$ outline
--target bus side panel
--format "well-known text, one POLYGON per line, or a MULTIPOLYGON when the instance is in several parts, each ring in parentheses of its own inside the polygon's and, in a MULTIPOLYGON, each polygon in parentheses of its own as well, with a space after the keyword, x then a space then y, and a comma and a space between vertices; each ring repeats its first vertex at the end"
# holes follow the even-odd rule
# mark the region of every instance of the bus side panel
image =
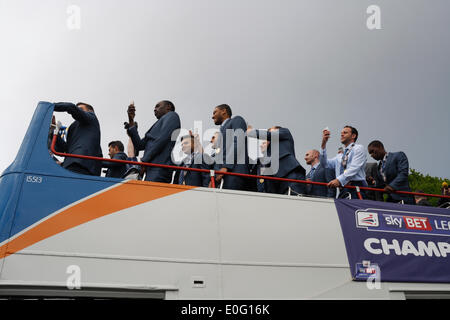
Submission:
MULTIPOLYGON (((0 244, 3 244, 4 240, 9 238, 11 233, 11 229, 13 222, 16 209, 20 193, 19 191, 21 187, 22 179, 23 175, 19 173, 13 173, 2 176, 0 180, 0 244)), ((6 246, 0 245, 0 255, 3 256, 6 250, 6 246)), ((3 268, 3 260, 0 266, 0 280, 3 268)))

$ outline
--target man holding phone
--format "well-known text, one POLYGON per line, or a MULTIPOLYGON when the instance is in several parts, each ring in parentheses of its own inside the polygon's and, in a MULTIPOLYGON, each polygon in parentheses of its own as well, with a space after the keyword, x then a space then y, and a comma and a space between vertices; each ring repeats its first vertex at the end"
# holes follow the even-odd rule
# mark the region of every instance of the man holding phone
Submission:
MULTIPOLYGON (((336 179, 333 180, 328 183, 328 187, 341 188, 340 197, 344 196, 345 194, 350 193, 352 198, 358 199, 357 191, 353 188, 342 188, 346 185, 365 187, 367 187, 365 172, 365 167, 367 159, 365 150, 363 146, 355 143, 358 137, 358 131, 353 126, 345 126, 341 132, 341 142, 345 148, 343 153, 336 155, 333 159, 328 159, 326 151, 326 145, 330 136, 330 132, 327 128, 323 130, 320 158, 319 157, 321 165, 326 168, 331 168, 335 170, 336 179)), ((365 198, 365 193, 362 189, 360 193, 363 198, 365 198)))
MULTIPOLYGON (((167 165, 174 165, 170 157, 176 141, 172 141, 172 133, 181 127, 180 119, 178 115, 175 111, 175 107, 173 103, 167 100, 164 100, 157 103, 154 109, 154 114, 157 120, 146 133, 143 139, 139 136, 136 123, 134 120, 136 109, 133 101, 129 106, 127 111, 129 122, 125 124, 125 128, 134 146, 137 151, 144 150, 144 154, 141 161, 144 162, 167 165)), ((173 170, 169 169, 148 166, 146 169, 146 181, 163 182, 170 183, 173 170)))

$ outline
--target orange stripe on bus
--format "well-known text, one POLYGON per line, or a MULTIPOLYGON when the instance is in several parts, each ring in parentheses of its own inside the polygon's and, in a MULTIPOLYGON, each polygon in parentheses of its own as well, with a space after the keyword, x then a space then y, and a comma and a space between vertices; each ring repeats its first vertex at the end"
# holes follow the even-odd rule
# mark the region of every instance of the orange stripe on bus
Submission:
POLYGON ((109 214, 141 204, 150 201, 158 199, 194 188, 187 186, 169 186, 166 184, 150 182, 126 182, 116 187, 98 195, 88 199, 69 208, 46 220, 0 247, 0 259, 8 256, 40 241, 67 230, 109 214))

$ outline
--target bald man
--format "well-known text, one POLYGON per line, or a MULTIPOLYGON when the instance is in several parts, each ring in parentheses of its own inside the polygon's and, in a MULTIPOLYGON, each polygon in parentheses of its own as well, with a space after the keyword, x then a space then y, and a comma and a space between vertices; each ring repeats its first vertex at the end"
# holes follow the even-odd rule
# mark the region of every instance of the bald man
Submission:
MULTIPOLYGON (((320 152, 314 149, 306 152, 305 157, 305 162, 312 167, 306 176, 307 180, 315 182, 320 182, 327 183, 335 179, 335 175, 333 170, 329 168, 324 168, 320 163, 319 156, 320 158, 320 152)), ((307 185, 307 194, 314 196, 331 197, 335 198, 336 194, 336 188, 328 188, 325 186, 315 185, 307 185)))

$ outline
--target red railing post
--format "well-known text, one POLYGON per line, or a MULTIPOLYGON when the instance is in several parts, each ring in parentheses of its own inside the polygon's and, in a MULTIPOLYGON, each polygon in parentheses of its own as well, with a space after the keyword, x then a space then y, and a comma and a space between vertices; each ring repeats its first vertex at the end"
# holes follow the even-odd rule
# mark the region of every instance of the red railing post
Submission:
POLYGON ((211 183, 211 187, 214 188, 215 188, 215 170, 210 170, 211 183))
POLYGON ((358 186, 356 186, 356 189, 358 197, 360 200, 363 200, 362 196, 360 192, 360 187, 358 186))

